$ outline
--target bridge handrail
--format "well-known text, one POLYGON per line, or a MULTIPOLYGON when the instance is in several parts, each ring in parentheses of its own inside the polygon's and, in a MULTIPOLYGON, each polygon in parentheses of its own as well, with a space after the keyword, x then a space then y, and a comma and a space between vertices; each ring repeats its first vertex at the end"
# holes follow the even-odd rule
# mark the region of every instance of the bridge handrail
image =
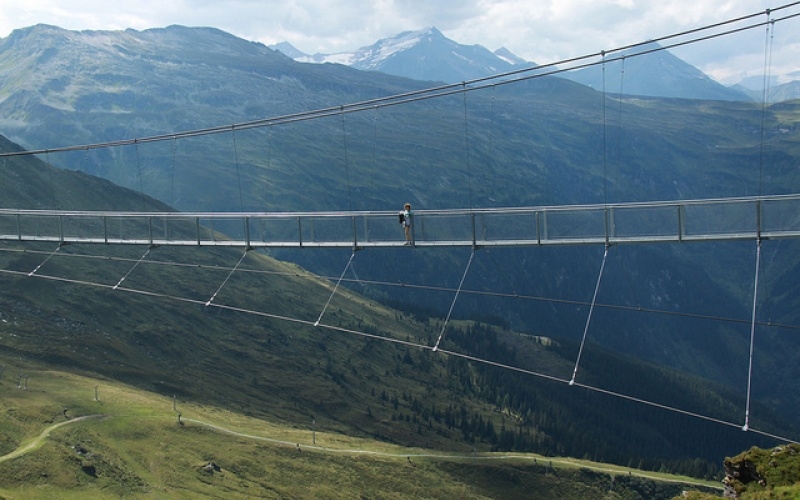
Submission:
MULTIPOLYGON (((414 210, 410 244, 422 246, 496 246, 569 245, 740 240, 770 238, 800 238, 800 194, 618 203, 492 208, 414 210)), ((0 209, 0 240, 119 244, 273 247, 339 247, 396 246, 408 243, 396 220, 399 210, 304 212, 214 212, 0 209)))
MULTIPOLYGON (((0 216, 18 215, 45 216, 129 218, 150 217, 183 219, 196 217, 208 219, 276 218, 327 218, 385 216, 395 216, 401 210, 304 211, 137 211, 33 209, 20 209, 0 208, 0 216)), ((655 208, 720 204, 743 204, 770 201, 800 201, 800 194, 775 195, 655 201, 559 205, 546 205, 511 207, 442 209, 426 209, 414 210, 415 215, 451 215, 506 214, 546 212, 559 212, 624 209, 631 208, 655 208)))

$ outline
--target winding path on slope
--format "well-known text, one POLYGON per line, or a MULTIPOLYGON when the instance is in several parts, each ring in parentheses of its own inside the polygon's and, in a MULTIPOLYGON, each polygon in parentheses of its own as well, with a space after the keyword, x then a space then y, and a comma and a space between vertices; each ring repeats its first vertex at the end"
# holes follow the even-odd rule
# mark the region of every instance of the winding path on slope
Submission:
POLYGON ((28 443, 5 455, 0 457, 0 463, 19 457, 37 448, 43 440, 47 438, 53 430, 66 425, 90 419, 103 417, 105 415, 88 415, 84 416, 73 418, 50 426, 46 428, 37 436, 28 443))
MULTIPOLYGON (((192 419, 183 419, 183 422, 189 422, 206 427, 220 433, 248 439, 268 442, 278 445, 295 447, 321 452, 372 456, 390 458, 424 458, 450 460, 510 460, 514 459, 531 460, 530 456, 511 454, 496 454, 488 455, 480 453, 475 453, 467 455, 460 454, 432 453, 397 453, 352 449, 341 449, 317 446, 301 445, 293 442, 239 432, 204 421, 192 419)), ((0 463, 19 457, 34 450, 49 436, 51 432, 63 426, 91 419, 102 418, 110 418, 109 415, 96 414, 78 417, 55 424, 46 428, 36 437, 29 442, 4 456, 0 456, 0 463)), ((611 474, 623 474, 623 469, 593 466, 566 458, 560 458, 541 457, 542 463, 558 464, 565 466, 588 468, 600 472, 611 474)), ((661 482, 671 482, 695 486, 712 487, 707 483, 677 478, 670 478, 658 477, 636 470, 633 475, 661 482)))

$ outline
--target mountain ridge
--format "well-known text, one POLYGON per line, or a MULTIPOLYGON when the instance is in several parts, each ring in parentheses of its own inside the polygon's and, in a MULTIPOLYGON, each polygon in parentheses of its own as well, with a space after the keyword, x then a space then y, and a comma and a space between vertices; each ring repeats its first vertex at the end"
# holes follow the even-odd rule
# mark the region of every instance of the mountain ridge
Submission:
MULTIPOLYGON (((287 42, 271 45, 272 50, 282 51, 297 61, 312 63, 337 63, 368 71, 378 71, 419 80, 428 80, 454 83, 487 77, 536 65, 521 58, 504 48, 491 52, 480 45, 466 46, 448 38, 433 26, 414 31, 406 31, 352 51, 333 54, 304 54, 287 42)), ((699 70, 651 42, 616 54, 610 62, 602 65, 602 73, 599 65, 560 73, 560 77, 566 78, 598 90, 604 89, 608 92, 647 96, 698 99, 749 100, 753 98, 750 92, 742 92, 736 87, 727 87, 713 80, 699 70), (600 80, 605 73, 624 75, 624 80, 607 78, 605 83, 600 80)))
POLYGON ((334 62, 367 71, 378 71, 394 75, 425 81, 443 81, 449 83, 475 79, 509 71, 519 64, 533 65, 515 56, 506 49, 502 51, 503 57, 479 45, 467 46, 459 44, 446 37, 435 26, 418 30, 402 32, 394 36, 381 39, 371 45, 362 47, 353 51, 334 54, 304 54, 286 42, 270 46, 276 50, 284 49, 293 54, 292 58, 300 62, 321 63, 334 62))

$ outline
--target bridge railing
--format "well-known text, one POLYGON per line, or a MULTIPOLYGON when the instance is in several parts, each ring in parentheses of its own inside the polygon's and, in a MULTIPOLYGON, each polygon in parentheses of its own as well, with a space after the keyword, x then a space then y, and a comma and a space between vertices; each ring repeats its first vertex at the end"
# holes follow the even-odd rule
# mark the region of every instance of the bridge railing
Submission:
MULTIPOLYGON (((669 242, 800 237, 800 195, 658 202, 459 210, 419 210, 413 214, 413 244, 417 246, 491 246, 613 244, 665 241, 669 242)), ((395 211, 327 212, 112 212, 0 209, 0 240, 39 241, 79 243, 196 246, 295 247, 341 247, 400 246, 406 244, 403 230, 395 211)))

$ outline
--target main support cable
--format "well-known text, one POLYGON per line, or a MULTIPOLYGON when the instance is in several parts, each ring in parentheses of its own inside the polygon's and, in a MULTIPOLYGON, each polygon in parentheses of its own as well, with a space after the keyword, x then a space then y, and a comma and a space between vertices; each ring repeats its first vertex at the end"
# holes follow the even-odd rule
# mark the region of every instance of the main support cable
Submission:
POLYGON ((586 322, 583 334, 571 380, 569 382, 570 387, 575 384, 575 380, 586 339, 588 330, 592 316, 605 266, 608 253, 608 246, 605 246, 604 253, 592 300, 586 322))
MULTIPOLYGON (((359 112, 376 107, 392 106, 457 94, 466 90, 473 91, 496 85, 510 84, 598 65, 600 62, 594 61, 568 65, 594 58, 599 54, 592 53, 554 62, 475 79, 456 84, 448 84, 349 104, 227 125, 138 138, 46 149, 6 152, 0 153, 0 157, 29 155, 51 152, 62 152, 86 149, 94 149, 168 140, 174 138, 184 138, 223 133, 232 130, 241 130, 322 118, 345 113, 359 112), (463 87, 470 84, 468 89, 463 87)), ((608 58, 604 62, 618 61, 626 57, 635 57, 734 34, 773 23, 800 17, 800 13, 792 13, 781 17, 690 39, 646 49, 636 53, 608 58)), ((605 51, 606 54, 618 53, 629 49, 647 46, 748 20, 763 15, 763 11, 689 30, 651 39, 605 51)), ((770 13, 799 6, 800 0, 771 9, 770 13)))

